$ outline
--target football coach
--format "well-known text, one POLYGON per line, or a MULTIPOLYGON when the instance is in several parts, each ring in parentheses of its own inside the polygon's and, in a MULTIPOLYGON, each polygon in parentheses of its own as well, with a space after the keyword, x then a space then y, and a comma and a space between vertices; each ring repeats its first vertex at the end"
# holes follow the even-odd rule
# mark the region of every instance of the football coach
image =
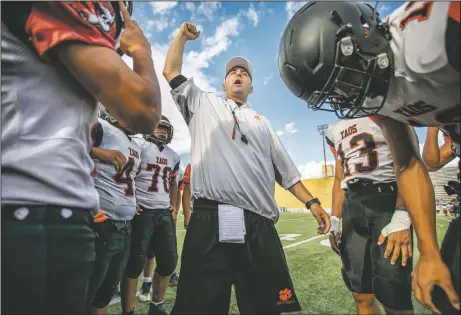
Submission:
POLYGON ((330 227, 329 216, 322 208, 318 199, 312 197, 300 180, 300 173, 267 120, 251 108, 247 101, 248 96, 252 91, 252 65, 243 57, 234 57, 225 65, 225 79, 222 88, 226 95, 225 99, 199 89, 194 82, 181 74, 185 42, 199 38, 200 33, 193 24, 183 23, 167 54, 163 73, 172 88, 171 95, 189 127, 191 138, 191 171, 194 175, 191 180, 193 211, 184 242, 176 302, 171 314, 228 314, 232 285, 234 285, 240 314, 274 314, 297 311, 301 309, 295 293, 282 246, 274 225, 280 215, 274 197, 275 181, 287 189, 309 209, 319 224, 318 233, 327 234, 330 227))

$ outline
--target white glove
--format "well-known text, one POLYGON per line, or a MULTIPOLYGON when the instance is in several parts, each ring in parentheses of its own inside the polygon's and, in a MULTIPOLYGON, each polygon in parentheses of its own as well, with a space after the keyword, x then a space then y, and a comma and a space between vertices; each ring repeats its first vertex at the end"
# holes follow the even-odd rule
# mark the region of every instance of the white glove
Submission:
POLYGON ((410 228, 411 224, 411 220, 409 215, 407 211, 399 210, 395 210, 395 211, 392 217, 391 222, 382 229, 381 234, 385 237, 392 233, 402 231, 410 228))
POLYGON ((333 234, 336 233, 342 234, 341 233, 341 228, 340 226, 341 220, 342 219, 335 216, 331 216, 330 219, 331 225, 330 230, 329 232, 333 234))

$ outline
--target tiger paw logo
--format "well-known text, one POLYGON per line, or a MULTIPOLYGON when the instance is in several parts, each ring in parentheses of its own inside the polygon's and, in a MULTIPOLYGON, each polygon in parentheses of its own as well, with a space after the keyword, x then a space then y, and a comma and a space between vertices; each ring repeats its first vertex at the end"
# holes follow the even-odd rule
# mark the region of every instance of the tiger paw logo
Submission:
POLYGON ((280 291, 279 292, 279 300, 276 305, 288 304, 292 304, 296 302, 295 301, 292 297, 293 297, 292 291, 290 289, 286 288, 280 291))
POLYGON ((99 2, 71 2, 70 5, 79 15, 82 19, 89 23, 93 25, 98 26, 105 32, 110 32, 112 27, 115 21, 115 14, 112 7, 111 3, 99 2))

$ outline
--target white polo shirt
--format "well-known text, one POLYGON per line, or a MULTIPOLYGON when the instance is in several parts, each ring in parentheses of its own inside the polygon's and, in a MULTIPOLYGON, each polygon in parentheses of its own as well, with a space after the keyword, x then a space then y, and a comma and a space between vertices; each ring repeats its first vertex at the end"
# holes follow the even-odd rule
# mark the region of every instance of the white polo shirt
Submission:
POLYGON ((196 86, 193 79, 189 79, 171 92, 173 98, 189 127, 191 138, 191 193, 193 199, 204 198, 246 209, 276 221, 278 217, 278 209, 274 197, 275 184, 277 175, 277 182, 286 189, 290 188, 300 180, 300 174, 296 166, 287 153, 284 147, 267 119, 257 113, 246 103, 239 107, 233 100, 225 100, 212 93, 208 93, 201 90, 196 86), (248 138, 248 145, 241 141, 241 135, 237 129, 235 139, 231 139, 234 126, 233 109, 237 118, 242 132, 248 138))

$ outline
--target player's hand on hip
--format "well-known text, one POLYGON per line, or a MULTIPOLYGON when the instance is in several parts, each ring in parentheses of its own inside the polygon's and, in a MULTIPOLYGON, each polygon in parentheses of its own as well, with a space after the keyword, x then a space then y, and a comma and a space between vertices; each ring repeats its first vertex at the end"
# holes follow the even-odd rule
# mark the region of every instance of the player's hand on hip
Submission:
POLYGON ((136 202, 136 215, 140 215, 141 211, 142 211, 140 207, 138 202, 136 202))
POLYGON ((124 19, 125 29, 121 35, 120 40, 120 47, 122 51, 126 54, 131 57, 134 52, 138 50, 141 50, 149 53, 150 56, 151 52, 151 45, 143 33, 140 27, 136 21, 132 20, 125 6, 122 1, 119 1, 120 8, 124 19))
POLYGON ((201 32, 197 30, 197 27, 193 24, 186 22, 184 22, 181 26, 178 33, 178 36, 182 37, 187 40, 194 40, 200 37, 201 32))
POLYGON ((412 251, 411 232, 410 228, 411 224, 411 220, 407 211, 396 209, 390 222, 382 230, 378 240, 378 245, 381 246, 388 237, 386 249, 384 255, 386 259, 392 255, 391 264, 394 265, 399 257, 402 256, 402 266, 406 266, 409 257, 412 257, 412 251))
POLYGON ((176 219, 177 214, 177 210, 174 206, 170 204, 169 208, 172 214, 174 220, 175 219, 176 219))
POLYGON ((317 233, 320 234, 326 234, 329 232, 331 223, 330 222, 330 218, 328 214, 325 211, 319 204, 315 203, 310 208, 310 210, 315 219, 317 220, 318 224, 317 233))
POLYGON ((435 306, 432 301, 431 292, 434 286, 437 285, 447 294, 448 299, 453 306, 458 310, 460 309, 460 302, 452 283, 450 273, 448 269, 442 260, 439 253, 430 253, 426 254, 421 254, 412 274, 412 290, 417 300, 434 312, 440 314, 440 311, 435 306))
POLYGON ((336 217, 337 216, 332 216, 331 219, 331 225, 329 239, 332 250, 338 255, 340 256, 341 252, 340 251, 341 235, 340 218, 336 217))

